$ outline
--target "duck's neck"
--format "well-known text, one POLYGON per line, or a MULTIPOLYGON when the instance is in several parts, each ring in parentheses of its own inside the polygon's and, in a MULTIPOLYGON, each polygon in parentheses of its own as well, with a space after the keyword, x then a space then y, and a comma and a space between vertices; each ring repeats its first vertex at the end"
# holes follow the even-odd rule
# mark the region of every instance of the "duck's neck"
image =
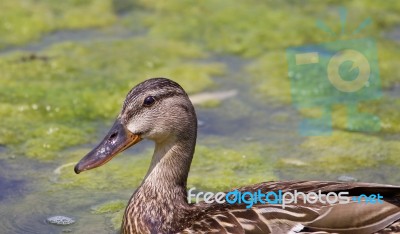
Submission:
POLYGON ((171 230, 175 230, 176 221, 184 217, 189 208, 187 200, 186 183, 194 151, 196 135, 189 137, 184 137, 156 143, 153 158, 148 172, 143 182, 133 195, 125 212, 123 227, 125 232, 136 233, 145 233, 154 231, 171 230))
POLYGON ((196 139, 192 137, 190 138, 172 139, 162 142, 156 142, 155 148, 151 164, 146 176, 141 186, 144 189, 152 189, 158 193, 161 191, 167 192, 173 188, 179 187, 186 191, 186 183, 193 156, 195 143, 196 139))

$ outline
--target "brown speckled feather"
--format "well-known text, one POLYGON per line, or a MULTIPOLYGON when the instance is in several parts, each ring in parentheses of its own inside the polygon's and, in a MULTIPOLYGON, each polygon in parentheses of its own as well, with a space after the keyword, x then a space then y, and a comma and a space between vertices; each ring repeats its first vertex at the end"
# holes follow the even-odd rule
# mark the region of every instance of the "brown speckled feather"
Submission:
POLYGON ((400 187, 375 184, 359 183, 322 182, 314 181, 293 181, 291 182, 277 182, 263 183, 248 187, 238 188, 242 191, 256 191, 260 189, 265 193, 269 191, 276 191, 280 189, 284 192, 297 190, 305 193, 321 191, 323 193, 347 191, 351 197, 363 194, 373 194, 380 193, 384 198, 384 204, 360 204, 353 201, 348 204, 327 205, 320 202, 304 205, 300 202, 296 205, 290 205, 282 209, 280 205, 255 205, 250 209, 246 209, 245 205, 236 205, 226 206, 224 209, 207 207, 207 204, 202 203, 198 205, 199 209, 205 209, 207 214, 199 220, 193 221, 192 225, 179 233, 300 233, 353 233, 357 234, 370 233, 395 233, 399 231, 400 209, 400 187), (202 206, 208 208, 200 208, 202 206))

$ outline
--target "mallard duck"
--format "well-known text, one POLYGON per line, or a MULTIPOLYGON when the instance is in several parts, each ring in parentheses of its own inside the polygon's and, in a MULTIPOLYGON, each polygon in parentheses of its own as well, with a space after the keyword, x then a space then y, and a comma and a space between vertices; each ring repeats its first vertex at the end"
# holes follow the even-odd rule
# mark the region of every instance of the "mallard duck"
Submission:
POLYGON ((328 204, 318 200, 312 204, 304 204, 300 197, 297 204, 290 204, 283 208, 280 204, 256 204, 250 208, 246 208, 246 204, 210 203, 201 202, 196 204, 190 204, 187 199, 187 179, 195 148, 197 133, 197 119, 195 110, 188 96, 179 84, 166 78, 153 78, 140 83, 129 92, 123 104, 122 109, 111 129, 104 139, 75 166, 74 171, 78 173, 101 166, 126 149, 146 138, 155 142, 155 149, 149 169, 142 182, 131 197, 125 211, 121 228, 122 233, 353 233, 389 233, 400 232, 400 186, 361 183, 302 181, 269 182, 238 188, 238 191, 263 192, 283 190, 281 192, 296 191, 307 193, 320 191, 326 195, 331 192, 348 192, 347 197, 369 194, 380 194, 383 198, 380 204, 361 204, 350 199, 348 204, 328 204))

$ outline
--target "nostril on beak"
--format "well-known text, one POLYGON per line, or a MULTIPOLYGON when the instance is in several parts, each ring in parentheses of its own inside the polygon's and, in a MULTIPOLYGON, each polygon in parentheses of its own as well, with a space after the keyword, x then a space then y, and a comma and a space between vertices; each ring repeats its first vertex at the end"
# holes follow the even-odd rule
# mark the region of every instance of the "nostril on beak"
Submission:
POLYGON ((119 133, 116 132, 112 133, 109 137, 109 141, 113 141, 117 136, 118 134, 119 133))

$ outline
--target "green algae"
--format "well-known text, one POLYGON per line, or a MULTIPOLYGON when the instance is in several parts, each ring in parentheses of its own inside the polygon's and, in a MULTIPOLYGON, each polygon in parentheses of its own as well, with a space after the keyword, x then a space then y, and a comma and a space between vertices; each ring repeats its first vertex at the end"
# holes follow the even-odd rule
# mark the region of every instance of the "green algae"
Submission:
POLYGON ((207 108, 216 108, 220 106, 221 105, 221 101, 219 100, 209 100, 205 102, 199 104, 200 107, 207 108))
POLYGON ((104 215, 110 220, 111 226, 112 229, 117 230, 121 227, 121 224, 124 212, 127 202, 128 201, 118 200, 112 200, 96 206, 92 207, 92 214, 95 214, 100 215, 98 214, 104 215))
MULTIPOLYGON (((150 164, 151 156, 151 152, 150 151, 135 155, 127 155, 127 153, 123 153, 105 165, 96 169, 76 175, 74 172, 72 167, 64 169, 55 181, 55 185, 60 188, 66 189, 81 188, 88 190, 99 190, 106 189, 110 191, 115 191, 125 189, 132 189, 132 190, 138 186, 144 177, 150 164)), ((91 150, 89 148, 86 150, 81 149, 70 153, 67 157, 71 160, 79 161, 85 154, 91 150)))
POLYGON ((257 94, 261 94, 268 98, 287 104, 291 103, 290 90, 290 83, 288 77, 288 69, 285 49, 292 46, 313 45, 330 41, 369 37, 373 36, 377 41, 379 65, 381 76, 382 88, 388 88, 399 82, 398 71, 398 45, 381 37, 383 31, 388 30, 399 22, 400 18, 395 13, 399 6, 398 4, 386 3, 355 1, 349 3, 342 1, 321 2, 315 1, 311 4, 287 3, 276 4, 270 2, 266 4, 255 0, 253 4, 241 3, 233 3, 226 1, 204 1, 198 4, 172 2, 164 3, 143 1, 138 3, 148 10, 139 23, 147 27, 150 35, 170 38, 175 40, 195 42, 214 52, 235 54, 246 57, 256 57, 256 60, 246 67, 246 72, 251 74, 251 82, 257 94), (341 29, 339 21, 339 6, 347 6, 348 16, 348 27, 345 35, 338 35, 341 29), (318 29, 315 25, 317 19, 323 20, 335 32, 336 36, 330 35, 318 29), (367 28, 356 35, 351 34, 361 22, 369 17, 374 19, 367 28), (176 15, 176 10, 183 13, 176 15), (178 22, 181 27, 174 27, 178 22), (209 17, 202 17, 205 13, 209 17))
POLYGON ((254 88, 257 93, 261 93, 264 97, 268 97, 274 101, 278 101, 285 104, 291 104, 290 82, 288 76, 288 67, 286 59, 286 55, 285 51, 271 51, 266 53, 258 59, 245 67, 246 71, 251 74, 253 78, 254 88))
MULTIPOLYGON (((265 53, 265 54, 247 66, 246 69, 252 76, 256 85, 255 90, 265 95, 265 96, 273 98, 284 103, 288 103, 291 101, 290 92, 291 84, 288 75, 288 63, 286 57, 286 51, 282 50, 274 50, 265 53)), ((380 41, 377 45, 378 51, 378 59, 380 78, 383 90, 389 88, 398 83, 400 79, 397 65, 400 61, 398 55, 400 48, 399 46, 393 43, 385 41, 380 41)))
POLYGON ((380 121, 381 131, 389 133, 400 133, 400 111, 399 113, 400 105, 400 99, 390 98, 383 98, 379 100, 368 104, 364 103, 360 108, 360 111, 365 112, 371 113, 379 117, 380 121))
POLYGON ((150 11, 142 22, 149 28, 149 35, 159 36, 186 41, 194 41, 205 46, 206 48, 216 52, 225 52, 248 56, 258 55, 268 49, 275 48, 283 44, 287 46, 294 43, 301 43, 314 35, 309 25, 313 24, 314 19, 302 17, 297 18, 300 22, 285 20, 290 14, 297 14, 304 9, 289 8, 289 4, 283 3, 279 6, 281 10, 277 11, 274 4, 267 4, 255 1, 251 4, 243 2, 235 2, 235 4, 229 1, 221 0, 223 1, 204 1, 194 4, 187 2, 171 1, 167 4, 154 1, 141 1, 140 4, 150 11), (302 34, 299 33, 286 35, 281 33, 272 33, 278 28, 294 28, 295 24, 302 26, 302 34), (177 23, 181 27, 174 27, 177 23), (174 12, 182 12, 178 15, 174 12))
MULTIPOLYGON (((384 133, 391 134, 400 133, 400 112, 398 111, 400 108, 400 103, 399 99, 388 97, 383 97, 379 99, 372 101, 362 102, 357 105, 358 114, 375 116, 380 127, 379 132, 384 133)), ((349 123, 350 114, 347 105, 332 105, 332 117, 333 127, 337 129, 353 131, 352 127, 349 123)), ((301 114, 305 117, 312 118, 319 118, 322 113, 322 108, 306 108, 299 110, 301 114)), ((362 124, 362 120, 355 123, 358 124, 362 124)))
POLYGON ((387 89, 400 82, 400 68, 398 65, 400 62, 400 58, 398 55, 400 52, 400 47, 398 43, 391 42, 387 41, 378 41, 378 58, 380 78, 383 89, 387 89))
POLYGON ((333 30, 340 30, 340 24, 330 23, 339 20, 336 10, 341 6, 347 7, 349 12, 348 21, 355 25, 349 28, 354 30, 363 19, 373 16, 372 30, 390 27, 399 23, 400 19, 396 10, 400 9, 398 3, 390 2, 358 1, 330 1, 326 2, 316 1, 306 4, 299 2, 267 2, 254 0, 250 2, 233 2, 225 0, 213 1, 191 2, 171 1, 167 3, 155 1, 85 1, 73 0, 60 3, 46 0, 37 1, 27 0, 23 1, 2 1, 0 6, 3 11, 0 18, 3 23, 0 29, 3 46, 25 43, 30 40, 40 38, 43 34, 60 29, 79 29, 93 27, 102 27, 121 22, 126 26, 135 30, 149 30, 150 35, 169 39, 195 42, 204 45, 207 49, 217 52, 225 52, 250 56, 259 55, 266 50, 302 44, 306 42, 319 42, 327 35, 316 34, 313 27, 316 19, 324 19, 333 30), (118 20, 117 14, 123 12, 125 16, 118 20))
POLYGON ((110 220, 113 228, 115 229, 113 230, 116 230, 120 228, 124 213, 124 209, 120 210, 120 211, 113 214, 110 220))
MULTIPOLYGON (((293 97, 290 93, 297 92, 306 92, 299 87, 294 87, 291 83, 287 72, 288 68, 285 51, 274 50, 267 53, 245 67, 246 71, 250 73, 254 84, 254 90, 263 96, 273 101, 280 102, 282 105, 291 103, 293 97)), ((377 116, 381 121, 381 131, 387 133, 399 133, 398 110, 398 103, 397 99, 385 96, 370 101, 367 95, 364 101, 359 102, 356 108, 362 113, 377 116)), ((400 48, 399 46, 388 42, 381 42, 377 44, 378 48, 378 60, 381 85, 378 89, 384 92, 400 82, 400 78, 398 70, 399 59, 398 55, 400 48)), ((335 112, 335 105, 340 105, 339 100, 338 103, 332 106, 325 106, 333 109, 335 113, 333 116, 334 127, 341 129, 348 129, 348 110, 341 108, 335 112)), ((305 117, 317 117, 321 115, 320 109, 316 107, 312 108, 299 108, 299 113, 305 117)), ((365 125, 360 118, 354 122, 353 127, 365 125)), ((317 83, 313 84, 311 82, 306 85, 319 87, 317 83)), ((322 87, 320 91, 324 91, 322 87)))
POLYGON ((400 142, 395 140, 385 140, 376 136, 366 135, 358 133, 339 131, 334 131, 332 136, 325 136, 309 137, 301 146, 299 155, 295 160, 300 160, 301 164, 295 164, 287 163, 284 159, 280 160, 277 164, 280 168, 287 169, 292 167, 297 168, 302 168, 302 170, 311 170, 315 173, 338 173, 349 172, 361 169, 371 169, 383 165, 400 166, 398 151, 400 147, 400 142))
POLYGON ((117 212, 126 207, 126 201, 118 200, 112 200, 114 201, 109 201, 98 205, 91 208, 93 214, 98 214, 113 213, 117 212))
MULTIPOLYGON (((346 30, 347 34, 351 35, 351 30, 355 30, 362 21, 370 17, 374 20, 366 31, 371 34, 371 31, 378 36, 382 28, 389 28, 399 23, 400 19, 395 10, 400 6, 396 3, 392 9, 392 3, 356 1, 349 2, 345 1, 313 1, 306 4, 299 2, 267 2, 263 1, 239 2, 233 2, 225 0, 203 2, 194 4, 190 1, 185 2, 177 1, 160 2, 156 1, 140 1, 136 3, 147 11, 139 23, 148 28, 150 35, 185 41, 193 41, 214 52, 236 54, 248 57, 259 56, 272 49, 285 48, 292 46, 324 42, 332 39, 332 35, 322 32, 316 33, 315 21, 319 19, 325 22, 337 35, 341 30, 339 11, 340 7, 346 7, 348 12, 347 19, 349 26, 346 30), (180 27, 175 27, 178 23, 180 27)), ((357 36, 369 35, 362 30, 357 36)))
POLYGON ((116 17, 113 11, 111 0, 101 1, 96 1, 92 0, 88 1, 74 0, 60 2, 45 0, 41 1, 27 0, 19 0, 15 1, 1 1, 0 8, 2 11, 0 15, 0 38, 0 49, 12 45, 19 45, 33 40, 37 40, 46 33, 63 29, 81 29, 93 27, 102 27, 110 25, 116 21, 116 17))
POLYGON ((179 82, 189 93, 198 92, 214 84, 210 76, 223 74, 225 68, 217 63, 209 63, 197 64, 189 61, 207 56, 195 46, 183 43, 163 40, 141 38, 91 43, 64 43, 56 45, 44 51, 39 55, 32 56, 32 60, 20 60, 25 57, 25 53, 16 53, 1 57, 0 66, 2 71, 0 83, 0 116, 4 119, 0 125, 0 144, 9 145, 19 153, 31 157, 41 159, 51 159, 59 155, 59 151, 67 147, 90 142, 90 136, 94 130, 97 121, 111 121, 118 113, 125 95, 133 86, 147 78, 152 77, 167 76, 179 82), (36 59, 44 56, 47 59, 36 59))
MULTIPOLYGON (((202 51, 201 46, 215 52, 238 54, 249 57, 260 56, 245 69, 251 75, 253 88, 260 94, 287 104, 291 102, 290 93, 290 85, 287 75, 287 67, 284 49, 289 46, 323 42, 329 39, 328 35, 314 32, 316 19, 321 18, 328 22, 339 19, 335 7, 344 2, 329 2, 333 10, 322 16, 322 10, 327 7, 317 2, 311 7, 298 5, 295 11, 288 3, 274 4, 266 4, 255 1, 253 5, 241 3, 233 4, 226 1, 205 1, 199 4, 171 2, 167 3, 138 2, 140 11, 132 10, 133 19, 141 19, 131 27, 148 28, 150 37, 136 39, 118 40, 113 42, 81 43, 63 43, 41 52, 30 60, 25 59, 27 54, 17 53, 1 59, 2 71, 1 92, 6 101, 0 107, 2 116, 9 115, 9 120, 4 121, 0 136, 0 144, 12 145, 25 144, 19 151, 31 157, 50 159, 55 157, 58 150, 81 143, 89 142, 84 140, 94 129, 93 120, 107 120, 116 115, 124 94, 134 85, 145 78, 155 76, 167 76, 175 78, 191 93, 201 91, 213 84, 210 76, 223 74, 225 68, 219 64, 202 64, 184 61, 188 58, 204 58, 208 55, 202 51), (21 124, 31 121, 38 124, 45 119, 53 121, 45 129, 51 129, 53 125, 61 125, 63 129, 77 127, 67 135, 76 135, 76 138, 66 136, 62 141, 47 139, 26 139, 32 134, 16 134, 32 126, 21 124), (22 89, 21 82, 26 82, 30 78, 26 88, 22 89), (181 9, 185 9, 178 17, 174 12, 181 9), (277 33, 275 28, 285 28, 289 29, 277 33), (290 15, 298 20, 284 20, 290 15), (211 17, 200 17, 205 13, 210 13, 211 17), (170 38, 165 40, 155 39, 155 37, 170 38), (107 82, 112 76, 113 82, 107 82), (178 20, 180 27, 175 27, 178 20)), ((37 13, 44 11, 53 18, 55 12, 61 12, 55 24, 61 28, 75 28, 79 25, 71 19, 79 20, 81 28, 107 25, 115 20, 111 12, 111 2, 98 3, 94 1, 82 2, 78 1, 59 4, 40 2, 34 6, 27 0, 22 7, 7 2, 3 3, 5 8, 19 8, 22 22, 25 15, 47 15, 37 13), (81 11, 85 11, 82 17, 74 17, 81 11), (94 13, 105 17, 91 17, 94 13)), ((390 87, 398 82, 397 69, 398 45, 379 40, 378 47, 383 88, 390 87)), ((362 13, 357 12, 348 17, 350 21, 360 20, 370 11, 376 13, 384 10, 392 12, 386 3, 376 4, 374 10, 364 3, 357 2, 348 5, 350 13, 355 7, 368 10, 362 13)), ((381 14, 363 36, 378 30, 377 24, 389 28, 398 21, 398 17, 389 12, 387 21, 381 14)), ((38 29, 32 28, 32 32, 42 33, 53 29, 52 25, 43 27, 37 22, 38 29)), ((216 107, 220 103, 208 103, 204 106, 216 107)), ((393 121, 384 126, 398 126, 393 121)), ((128 15, 124 20, 127 26, 130 19, 128 15)), ((16 36, 26 41, 21 35, 16 36)))
POLYGON ((218 191, 223 191, 235 187, 271 180, 276 178, 272 171, 272 161, 266 160, 264 154, 271 153, 260 145, 255 143, 252 144, 246 144, 239 148, 241 149, 231 148, 231 149, 216 147, 196 146, 196 155, 193 161, 189 177, 188 184, 189 187, 196 187, 200 189, 218 191))

